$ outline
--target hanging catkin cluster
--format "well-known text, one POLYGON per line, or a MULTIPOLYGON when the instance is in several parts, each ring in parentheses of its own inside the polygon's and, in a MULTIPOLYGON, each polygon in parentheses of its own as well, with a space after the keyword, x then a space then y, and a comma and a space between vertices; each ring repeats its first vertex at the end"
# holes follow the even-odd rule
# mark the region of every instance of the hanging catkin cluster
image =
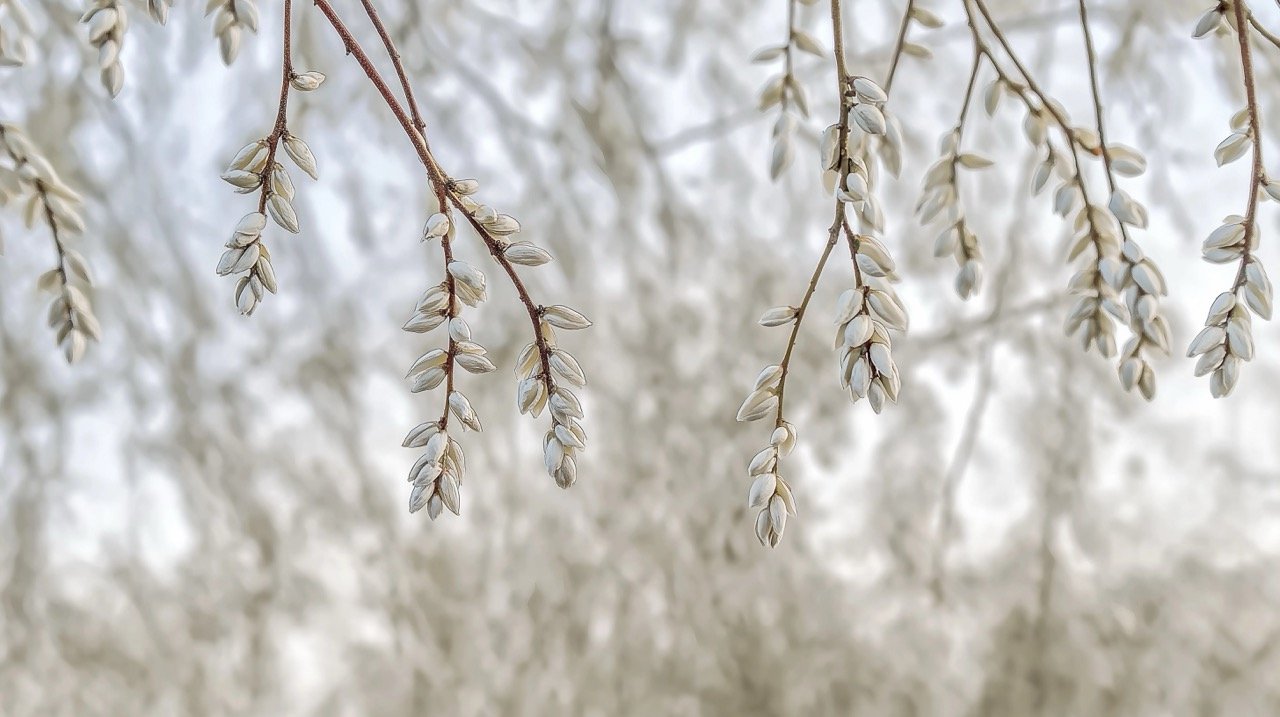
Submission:
MULTIPOLYGON (((459 514, 465 465, 464 451, 456 436, 467 430, 480 432, 482 420, 458 384, 458 368, 470 374, 487 374, 498 368, 463 313, 489 299, 487 277, 481 269, 454 256, 454 245, 468 234, 476 238, 511 283, 530 320, 531 339, 515 359, 517 410, 538 417, 545 409, 552 417, 541 448, 547 473, 564 489, 576 482, 578 453, 585 448, 582 405, 573 388, 585 385, 586 377, 575 357, 557 345, 557 330, 579 330, 592 325, 582 314, 564 305, 535 305, 516 267, 536 267, 552 260, 548 252, 529 241, 516 240, 522 225, 513 217, 478 201, 479 181, 453 178, 446 174, 428 145, 426 126, 397 51, 370 0, 361 2, 368 18, 382 40, 396 70, 404 97, 403 105, 330 3, 321 0, 313 3, 335 31, 401 125, 423 167, 434 198, 421 240, 439 244, 443 278, 425 291, 403 329, 423 335, 443 330, 447 343, 427 351, 412 363, 406 377, 413 393, 444 389, 440 417, 417 424, 404 438, 403 446, 423 450, 409 472, 409 512, 425 509, 433 520, 445 509, 459 514)), ((241 314, 252 314, 267 295, 278 291, 276 272, 264 238, 269 219, 288 233, 299 234, 300 222, 294 205, 295 187, 283 157, 314 180, 318 178, 317 161, 306 142, 288 130, 288 103, 291 93, 316 91, 326 79, 321 72, 295 70, 292 64, 292 2, 284 0, 282 79, 277 113, 271 133, 241 148, 222 176, 237 192, 257 195, 257 208, 239 220, 216 268, 220 275, 237 277, 234 300, 241 314)), ((231 60, 238 35, 228 18, 248 18, 250 5, 238 0, 220 6, 219 30, 225 59, 231 60)))
MULTIPOLYGON (((476 240, 511 285, 528 319, 529 341, 512 361, 515 374, 514 401, 520 413, 551 416, 541 447, 545 470, 561 488, 575 484, 579 454, 586 448, 582 403, 576 391, 586 384, 585 372, 573 355, 559 345, 559 333, 587 328, 592 323, 573 307, 535 303, 520 272, 552 261, 548 251, 521 237, 518 220, 478 200, 479 181, 453 178, 445 172, 428 145, 426 126, 398 53, 371 0, 359 2, 395 69, 404 100, 400 100, 330 2, 317 0, 309 3, 334 30, 346 55, 352 56, 403 129, 410 148, 420 160, 433 197, 422 238, 440 248, 442 279, 427 289, 403 328, 416 334, 445 333, 444 343, 414 360, 407 376, 413 393, 443 389, 440 417, 420 423, 403 439, 404 446, 423 450, 410 472, 409 511, 425 508, 433 519, 446 509, 458 514, 465 462, 458 436, 464 431, 481 431, 481 419, 462 389, 459 372, 487 375, 498 367, 463 312, 488 300, 488 281, 483 269, 453 256, 456 242, 476 240)), ((267 133, 243 146, 231 159, 221 177, 237 192, 254 197, 254 205, 235 222, 215 268, 218 275, 235 278, 232 297, 239 314, 252 315, 282 285, 268 245, 279 240, 272 227, 293 235, 301 232, 293 168, 318 181, 318 161, 306 142, 289 129, 289 101, 293 93, 320 90, 326 75, 297 69, 292 64, 293 2, 282 0, 281 85, 275 119, 267 133)), ((0 203, 20 202, 28 227, 47 226, 58 262, 37 280, 40 288, 54 293, 48 319, 69 362, 78 360, 100 331, 88 294, 91 283, 87 263, 67 242, 85 230, 79 196, 68 187, 15 124, 0 123, 0 203)), ((124 49, 128 20, 126 0, 88 0, 82 18, 102 85, 113 98, 125 88, 124 49)), ((205 4, 224 63, 233 63, 247 34, 259 31, 259 7, 256 0, 210 0, 205 4)), ((19 67, 29 58, 28 39, 36 25, 21 0, 0 0, 0 67, 19 67)), ((147 15, 158 24, 166 23, 174 0, 145 0, 147 15)))
MULTIPOLYGON (((794 162, 800 129, 810 120, 810 94, 798 76, 800 63, 831 60, 838 111, 821 136, 815 160, 834 203, 825 244, 799 301, 769 308, 759 323, 789 329, 780 360, 761 370, 736 415, 740 421, 772 420, 768 443, 748 462, 748 502, 760 543, 777 546, 797 500, 780 464, 797 445, 798 433, 784 409, 794 350, 830 258, 848 256, 848 271, 834 308, 822 315, 831 322, 838 383, 854 402, 865 400, 876 414, 897 401, 904 387, 893 349, 909 329, 908 311, 894 286, 900 279, 878 189, 902 170, 905 140, 890 97, 901 58, 931 59, 927 33, 945 24, 936 12, 906 0, 885 74, 846 67, 844 20, 851 0, 786 0, 786 39, 757 53, 755 62, 775 67, 758 98, 761 111, 776 114, 768 173, 777 180, 794 162), (819 4, 829 10, 832 48, 800 26, 800 8, 819 4)), ((1169 288, 1156 260, 1141 247, 1149 210, 1121 184, 1147 170, 1142 153, 1107 136, 1097 55, 1085 0, 1077 0, 1080 37, 1087 59, 1092 121, 1078 124, 1032 74, 984 0, 958 0, 972 50, 968 76, 953 123, 942 132, 936 161, 925 170, 915 216, 937 230, 934 255, 955 262, 954 291, 965 300, 981 295, 985 270, 982 241, 965 213, 967 177, 994 164, 973 145, 968 129, 978 97, 990 118, 1012 101, 1037 164, 1031 186, 1069 226, 1066 332, 1085 349, 1113 362, 1122 387, 1151 401, 1157 393, 1153 359, 1169 353, 1174 338, 1161 304, 1169 288)), ((389 83, 329 0, 305 2, 331 27, 405 133, 431 191, 422 237, 440 267, 403 326, 405 332, 440 335, 411 365, 407 377, 411 393, 441 390, 440 414, 413 427, 402 444, 422 451, 410 471, 409 511, 458 512, 465 461, 458 435, 481 430, 482 421, 460 384, 462 376, 494 373, 503 357, 490 356, 469 311, 490 299, 486 269, 454 256, 460 242, 475 242, 509 284, 528 319, 526 342, 513 362, 515 409, 535 417, 550 414, 540 447, 546 471, 561 488, 573 485, 586 439, 579 390, 587 381, 580 363, 558 343, 562 333, 590 327, 589 319, 568 305, 536 303, 521 273, 552 261, 548 251, 522 236, 518 220, 480 200, 480 182, 447 174, 428 142, 427 127, 398 51, 371 0, 357 0, 396 74, 398 90, 389 83)), ((1205 261, 1233 266, 1234 278, 1216 298, 1187 351, 1216 398, 1231 393, 1255 351, 1252 321, 1272 314, 1273 290, 1261 256, 1260 208, 1263 199, 1280 199, 1280 181, 1266 174, 1253 54, 1256 43, 1280 50, 1280 38, 1255 17, 1246 0, 1221 0, 1203 14, 1191 34, 1226 47, 1241 69, 1246 106, 1228 117, 1229 133, 1214 152, 1220 166, 1251 156, 1243 213, 1227 215, 1202 243, 1205 261)), ((293 3, 282 0, 281 85, 274 123, 233 155, 221 177, 237 191, 255 198, 225 241, 215 272, 235 279, 231 297, 240 314, 251 315, 282 287, 268 244, 301 231, 293 169, 318 181, 318 162, 307 143, 289 129, 290 96, 321 89, 326 75, 292 66, 293 3)), ((15 122, 0 122, 0 202, 19 205, 28 227, 48 232, 56 262, 35 283, 53 295, 47 319, 68 362, 78 360, 101 333, 91 300, 92 281, 86 260, 69 244, 86 229, 81 197, 66 184, 15 122)), ((90 71, 112 98, 125 90, 129 0, 84 0, 81 18, 90 71)), ((259 30, 258 0, 207 0, 204 7, 224 63, 233 63, 247 36, 259 30)), ((0 72, 11 72, 31 61, 33 40, 40 28, 26 0, 0 0, 0 72)), ((136 0, 154 22, 166 23, 174 0, 136 0)))
MULTIPOLYGON (((1075 297, 1064 326, 1083 348, 1115 361, 1121 385, 1151 401, 1157 392, 1152 357, 1169 354, 1173 338, 1160 304, 1168 289, 1163 273, 1138 242, 1149 221, 1146 207, 1120 186, 1121 179, 1143 174, 1147 161, 1136 149, 1107 139, 1097 60, 1086 0, 1077 3, 1094 119, 1092 126, 1073 124, 1066 109, 1043 89, 1011 44, 984 0, 959 0, 972 43, 972 63, 955 124, 941 135, 939 159, 924 173, 924 189, 915 210, 922 222, 940 227, 933 253, 956 261, 955 291, 965 300, 980 293, 984 274, 981 241, 966 219, 961 181, 966 172, 991 167, 992 161, 963 145, 983 70, 995 75, 981 95, 988 116, 994 116, 1007 96, 1023 108, 1023 133, 1040 160, 1031 185, 1034 193, 1051 190, 1053 211, 1069 221, 1073 236, 1067 258, 1074 270, 1066 290, 1075 297)), ((796 444, 796 430, 782 413, 791 357, 814 291, 837 242, 843 237, 850 249, 854 286, 840 295, 835 316, 840 381, 855 402, 866 397, 876 412, 897 398, 901 385, 892 356, 892 332, 906 332, 906 311, 889 283, 897 278, 887 245, 871 233, 884 231, 884 217, 874 195, 878 166, 897 176, 901 161, 901 132, 885 105, 902 55, 929 59, 930 50, 908 39, 914 26, 934 29, 944 24, 936 14, 907 0, 883 87, 845 69, 841 0, 828 0, 833 32, 835 69, 841 101, 840 121, 826 130, 819 157, 827 183, 838 199, 829 238, 800 303, 767 310, 762 325, 792 327, 783 359, 761 371, 737 416, 742 422, 771 418, 775 427, 768 445, 750 460, 749 508, 756 510, 756 535, 763 544, 776 545, 796 504, 791 485, 781 477, 780 462, 796 444)), ((1202 16, 1193 35, 1235 37, 1248 106, 1231 117, 1231 133, 1215 151, 1220 166, 1252 152, 1253 161, 1245 213, 1228 216, 1203 244, 1206 261, 1236 265, 1235 280, 1214 301, 1202 331, 1192 340, 1187 355, 1197 358, 1196 374, 1210 376, 1213 397, 1228 395, 1238 380, 1241 364, 1254 356, 1251 317, 1271 318, 1272 287, 1259 256, 1258 202, 1264 198, 1280 199, 1280 182, 1265 174, 1251 47, 1256 36, 1280 49, 1280 39, 1260 24, 1244 0, 1221 1, 1202 16)), ((792 162, 797 125, 808 117, 808 99, 794 72, 796 51, 825 54, 813 37, 795 26, 798 0, 787 0, 788 42, 759 51, 757 62, 782 62, 782 70, 770 79, 761 96, 761 109, 779 108, 769 173, 776 178, 792 162)))

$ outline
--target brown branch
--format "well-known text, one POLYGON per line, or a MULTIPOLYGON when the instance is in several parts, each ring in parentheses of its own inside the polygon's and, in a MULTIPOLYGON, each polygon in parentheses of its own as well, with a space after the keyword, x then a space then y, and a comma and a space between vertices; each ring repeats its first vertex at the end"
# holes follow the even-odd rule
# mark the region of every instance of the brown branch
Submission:
MULTIPOLYGON (((835 201, 835 217, 828 231, 828 240, 811 276, 808 286, 796 313, 783 357, 780 363, 781 375, 778 383, 775 425, 781 427, 784 422, 784 403, 786 383, 789 376, 790 362, 796 346, 801 325, 829 257, 839 238, 841 228, 845 220, 845 203, 837 197, 835 201)), ((845 159, 845 146, 848 133, 848 114, 849 104, 846 85, 848 76, 845 63, 841 4, 840 0, 831 0, 831 15, 833 26, 833 50, 836 68, 838 93, 840 100, 840 116, 837 133, 837 159, 840 175, 837 186, 843 185, 847 171, 845 159)))
MULTIPOLYGON (((1039 107, 1048 112, 1060 129, 1068 148, 1072 163, 1072 180, 1081 194, 1087 226, 1095 254, 1095 261, 1100 262, 1103 257, 1101 235, 1094 221, 1087 189, 1083 176, 1079 152, 1082 143, 1076 135, 1068 120, 1035 80, 1026 65, 1022 62, 986 6, 984 0, 972 0, 973 6, 978 9, 991 33, 1020 74, 1022 82, 1015 81, 1001 66, 980 34, 968 0, 962 0, 970 29, 981 53, 985 54, 999 76, 1025 104, 1029 112, 1038 115, 1039 111, 1026 95, 1027 91, 1031 92, 1039 102, 1039 107)), ((1104 283, 1100 272, 1096 272, 1093 288, 1101 297, 1104 283)))
MULTIPOLYGON (((366 13, 384 45, 400 84, 413 123, 424 145, 430 151, 425 122, 416 99, 399 51, 371 0, 361 0, 366 13)), ((450 412, 448 398, 454 391, 455 385, 457 343, 453 338, 447 322, 445 327, 449 334, 444 369, 446 376, 446 390, 443 409, 438 424, 441 431, 447 430, 450 412)), ((446 288, 448 296, 447 320, 456 317, 456 281, 447 268, 453 260, 452 243, 452 225, 449 230, 440 238, 446 288)), ((428 171, 428 178, 435 194, 438 211, 448 212, 447 190, 447 179, 428 171)))
MULTIPOLYGON (((409 116, 360 44, 351 33, 328 0, 313 0, 314 4, 326 18, 342 41, 347 54, 353 56, 407 135, 434 186, 444 186, 447 201, 464 215, 485 244, 491 255, 506 272, 529 316, 534 332, 534 342, 539 352, 543 381, 550 396, 556 387, 550 366, 550 348, 540 327, 542 307, 535 305, 522 281, 512 265, 503 255, 503 246, 465 208, 458 194, 452 190, 452 183, 437 162, 428 145, 424 134, 418 131, 413 119, 409 116)), ((373 18, 378 15, 371 6, 367 9, 373 18)))
POLYGON ((266 139, 268 147, 267 159, 261 174, 262 189, 258 209, 258 213, 265 213, 270 189, 270 178, 274 165, 280 140, 287 134, 287 107, 291 82, 294 78, 291 56, 292 36, 291 10, 292 0, 283 0, 283 49, 281 90, 276 119, 272 131, 266 139))

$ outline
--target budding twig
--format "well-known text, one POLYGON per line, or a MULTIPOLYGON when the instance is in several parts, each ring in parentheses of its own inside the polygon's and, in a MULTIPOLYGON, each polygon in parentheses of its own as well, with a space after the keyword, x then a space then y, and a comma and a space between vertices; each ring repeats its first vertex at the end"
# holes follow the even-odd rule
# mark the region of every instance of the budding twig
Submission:
POLYGON ((454 180, 442 169, 427 140, 426 127, 399 53, 371 0, 362 0, 363 7, 389 55, 405 97, 403 105, 328 0, 314 0, 317 6, 402 127, 425 169, 437 201, 437 234, 430 219, 426 238, 440 238, 447 271, 444 285, 447 296, 443 313, 450 326, 448 350, 431 352, 416 363, 435 367, 422 386, 432 388, 443 378, 448 383, 445 407, 440 420, 416 427, 405 440, 405 446, 428 448, 409 475, 415 487, 410 497, 410 512, 426 506, 431 517, 437 517, 442 505, 458 513, 458 485, 462 479, 461 448, 446 432, 450 412, 458 416, 465 428, 480 430, 479 421, 465 396, 453 389, 457 364, 472 372, 490 372, 495 366, 483 356, 484 348, 470 339, 470 330, 457 315, 459 296, 472 305, 483 300, 484 280, 478 269, 453 260, 453 212, 459 212, 482 240, 488 252, 507 275, 528 316, 534 337, 517 363, 517 374, 523 377, 516 394, 521 411, 536 415, 549 404, 554 424, 544 439, 544 464, 560 486, 566 488, 576 481, 575 454, 585 446, 585 434, 577 422, 582 417, 579 401, 569 389, 557 386, 556 374, 581 387, 586 381, 574 358, 553 345, 553 326, 577 330, 591 325, 587 319, 568 307, 535 305, 514 264, 537 265, 550 259, 546 252, 526 242, 510 245, 505 237, 519 230, 518 222, 474 201, 475 180, 454 180))

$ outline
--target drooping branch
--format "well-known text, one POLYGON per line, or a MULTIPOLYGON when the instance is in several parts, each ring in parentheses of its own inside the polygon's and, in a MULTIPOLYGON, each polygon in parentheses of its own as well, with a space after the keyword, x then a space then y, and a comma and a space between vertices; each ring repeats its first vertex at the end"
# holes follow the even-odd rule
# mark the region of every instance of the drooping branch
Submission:
MULTIPOLYGON (((495 366, 483 356, 484 348, 472 340, 469 327, 457 315, 457 298, 473 305, 485 299, 485 278, 479 270, 452 257, 453 212, 461 214, 506 274, 528 316, 534 337, 517 362, 519 382, 516 399, 522 413, 538 414, 549 405, 553 423, 542 444, 546 469, 563 489, 576 482, 576 453, 585 447, 585 435, 578 422, 582 415, 581 404, 572 391, 557 384, 556 374, 569 383, 582 387, 586 379, 575 358, 555 346, 553 328, 582 329, 592 325, 583 315, 567 307, 535 305, 514 264, 536 266, 550 260, 550 254, 527 242, 510 243, 507 237, 519 231, 518 221, 477 202, 473 196, 479 185, 473 180, 455 180, 443 169, 428 143, 425 123, 399 53, 371 0, 361 3, 390 57, 406 101, 402 104, 358 40, 351 33, 328 0, 314 2, 399 123, 423 165, 436 196, 437 214, 429 218, 423 238, 441 240, 446 269, 442 302, 428 292, 419 313, 442 315, 450 327, 448 349, 424 354, 409 373, 417 373, 424 389, 447 379, 445 408, 439 421, 425 423, 412 430, 403 445, 427 448, 409 474, 414 487, 409 500, 411 513, 425 506, 433 519, 444 505, 457 514, 462 467, 461 448, 447 433, 450 412, 461 420, 464 427, 480 431, 480 422, 468 400, 453 385, 457 364, 476 374, 491 371, 495 366)), ((436 323, 428 320, 421 330, 430 330, 436 323)))

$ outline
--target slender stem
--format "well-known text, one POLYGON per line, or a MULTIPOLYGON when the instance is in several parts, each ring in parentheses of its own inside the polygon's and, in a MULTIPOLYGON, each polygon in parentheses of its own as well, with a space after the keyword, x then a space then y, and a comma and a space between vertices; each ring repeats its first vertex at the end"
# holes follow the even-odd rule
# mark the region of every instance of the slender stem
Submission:
POLYGON ((409 80, 400 54, 371 0, 361 0, 366 13, 378 34, 391 60, 393 67, 401 85, 414 125, 423 136, 424 143, 426 139, 426 127, 409 80))
MULTIPOLYGON (((1117 190, 1117 182, 1113 168, 1111 152, 1108 145, 1101 94, 1098 67, 1098 60, 1088 19, 1087 0, 1078 0, 1079 14, 1087 57, 1091 90, 1100 152, 1110 193, 1114 195, 1117 190)), ((1130 325, 1135 342, 1129 355, 1137 356, 1145 345, 1152 342, 1144 328, 1143 321, 1137 314, 1130 317, 1130 325)), ((1122 239, 1126 242, 1130 241, 1127 224, 1116 217, 1122 239)), ((1122 251, 1120 260, 1131 266, 1136 265, 1122 251)))
POLYGON ((1018 83, 1006 73, 996 60, 990 49, 981 38, 969 5, 969 0, 962 0, 966 11, 969 26, 974 38, 999 75, 1020 97, 1030 112, 1037 113, 1042 109, 1048 112, 1060 129, 1067 144, 1073 167, 1072 180, 1079 190, 1086 205, 1086 217, 1091 233, 1095 238, 1095 249, 1100 251, 1101 247, 1097 240, 1098 233, 1093 222, 1092 213, 1088 211, 1089 197, 1084 179, 1078 150, 1082 144, 1070 124, 1069 120, 1036 82, 1029 70, 1021 60, 985 5, 984 0, 972 0, 973 4, 982 15, 988 27, 1006 55, 1018 70, 1023 82, 1018 83), (1040 104, 1038 109, 1024 94, 1023 87, 1034 95, 1040 104))
POLYGON ((902 55, 906 37, 912 16, 915 0, 908 0, 900 24, 885 81, 883 87, 887 93, 891 90, 898 66, 902 55))
POLYGON ((314 4, 326 18, 344 44, 347 54, 353 56, 407 135, 434 186, 444 186, 446 198, 464 216, 485 244, 491 255, 506 272, 529 316, 533 328, 535 345, 539 351, 543 380, 549 395, 556 389, 549 362, 551 349, 541 330, 542 307, 535 305, 514 267, 503 255, 504 247, 464 206, 459 195, 451 189, 451 182, 436 161, 423 134, 418 131, 412 118, 406 112, 363 48, 342 21, 328 0, 313 0, 314 4))
MULTIPOLYGON (((972 64, 970 73, 955 129, 955 137, 956 145, 951 164, 951 179, 956 201, 959 202, 960 192, 960 171, 959 162, 961 154, 961 143, 968 113, 976 87, 976 82, 984 55, 975 42, 972 64)), ((966 261, 973 259, 974 255, 966 238, 967 233, 965 217, 962 210, 955 224, 955 229, 959 234, 959 247, 966 261)))
MULTIPOLYGON (((839 238, 841 228, 845 220, 845 203, 838 198, 835 202, 835 217, 828 231, 828 239, 810 280, 795 317, 780 366, 781 374, 778 384, 775 424, 780 427, 784 422, 784 406, 786 382, 789 376, 790 363, 796 346, 801 325, 827 262, 839 238)), ((847 171, 845 159, 845 146, 848 133, 848 122, 847 71, 845 63, 841 4, 840 0, 831 0, 831 15, 833 27, 833 50, 836 68, 838 95, 840 99, 840 116, 837 135, 837 159, 840 174, 838 184, 843 185, 847 171)))
POLYGON ((1273 45, 1280 49, 1280 37, 1270 31, 1258 21, 1250 10, 1248 17, 1249 24, 1265 39, 1273 45))
MULTIPOLYGON (((1031 92, 1039 102, 1039 107, 1048 112, 1061 131, 1072 161, 1072 181, 1079 191, 1085 206, 1084 213, 1095 256, 1095 263, 1100 263, 1104 257, 1101 233, 1095 224, 1079 154, 1082 144, 1066 117, 1037 83, 1029 70, 1019 57, 982 0, 971 0, 985 21, 987 26, 1009 59, 1017 69, 1022 79, 1021 83, 1013 81, 999 64, 981 36, 971 9, 970 0, 962 0, 971 32, 982 53, 986 55, 997 73, 1016 93, 1026 106, 1029 112, 1038 113, 1038 109, 1025 94, 1024 89, 1031 92)), ((1101 296, 1106 287, 1099 270, 1094 277, 1094 290, 1101 296)))
POLYGON ((264 214, 270 193, 270 181, 280 140, 287 135, 287 106, 291 87, 290 84, 294 76, 291 58, 292 36, 291 10, 292 0, 283 0, 283 42, 282 77, 280 95, 276 119, 271 133, 266 139, 268 150, 267 159, 261 174, 262 188, 259 201, 258 212, 264 214))
POLYGON ((975 45, 970 74, 963 99, 956 126, 957 141, 963 136, 963 132, 965 125, 965 121, 975 93, 976 83, 980 68, 983 55, 979 48, 975 45))
POLYGON ((844 97, 844 85, 847 74, 844 45, 841 0, 831 0, 831 15, 833 26, 833 51, 838 77, 838 82, 841 92, 841 97, 844 97))
POLYGON ((1048 96, 1036 82, 1033 76, 1014 51, 1011 44, 992 16, 983 0, 973 0, 974 5, 978 8, 991 32, 1019 72, 1028 88, 1037 96, 1045 110, 1049 112, 1066 133, 1069 142, 1078 143, 1072 130, 1068 119, 1057 106, 1048 101, 1048 96))
POLYGON ((789 105, 791 83, 793 83, 793 54, 795 42, 795 15, 797 0, 788 0, 787 11, 787 40, 784 50, 784 79, 781 100, 781 109, 784 114, 787 110, 789 105))
MULTIPOLYGON (((1116 190, 1117 186, 1112 167, 1112 160, 1106 137, 1103 106, 1097 67, 1098 63, 1097 56, 1088 20, 1087 0, 1079 0, 1078 5, 1083 37, 1086 49, 1092 98, 1095 113, 1096 129, 1098 134, 1101 154, 1109 189, 1113 194, 1116 190)), ((1122 232, 1125 225, 1121 224, 1122 232)))
POLYGON ((1251 260, 1252 251, 1251 244, 1255 230, 1255 221, 1260 189, 1265 177, 1262 152, 1262 141, 1251 49, 1246 23, 1248 11, 1243 0, 1236 0, 1232 3, 1236 24, 1242 71, 1248 109, 1249 127, 1253 146, 1252 167, 1247 208, 1244 223, 1243 250, 1237 275, 1233 285, 1233 291, 1238 291, 1244 286, 1246 279, 1246 269, 1251 260))
MULTIPOLYGON (((379 36, 390 59, 400 84, 413 123, 424 145, 429 148, 425 123, 399 52, 376 8, 371 0, 361 0, 364 10, 379 36)), ((454 391, 455 385, 457 344, 450 331, 444 367, 446 378, 446 390, 442 414, 437 423, 442 431, 447 429, 450 414, 448 398, 454 391)), ((449 319, 456 317, 456 281, 447 268, 453 260, 452 243, 453 232, 451 227, 440 239, 448 301, 446 312, 449 319)), ((429 172, 429 180, 435 194, 438 210, 450 214, 447 198, 447 180, 429 172)))
POLYGON ((796 345, 801 324, 825 266, 839 238, 840 223, 836 223, 828 230, 828 240, 812 274, 807 288, 796 314, 780 366, 782 373, 778 386, 778 402, 775 423, 777 427, 783 424, 783 407, 786 383, 789 373, 790 362, 796 345))

